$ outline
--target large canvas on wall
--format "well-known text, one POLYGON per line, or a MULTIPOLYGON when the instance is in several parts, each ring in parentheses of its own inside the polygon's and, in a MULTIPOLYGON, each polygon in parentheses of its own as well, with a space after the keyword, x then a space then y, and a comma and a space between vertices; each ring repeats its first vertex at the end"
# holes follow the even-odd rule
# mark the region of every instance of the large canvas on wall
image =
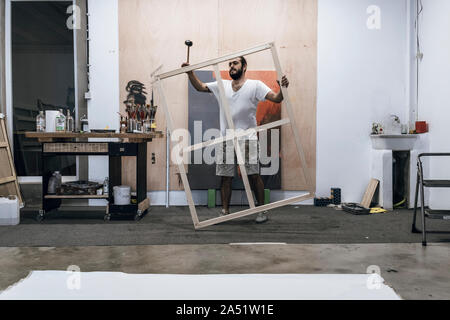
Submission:
MULTIPOLYGON (((206 130, 213 128, 219 128, 219 106, 217 101, 213 94, 197 92, 189 82, 188 86, 189 112, 188 128, 191 136, 191 144, 199 143, 199 141, 194 141, 195 129, 195 121, 198 128, 201 123, 202 136, 206 130)), ((192 151, 191 158, 192 162, 188 167, 188 177, 192 190, 220 189, 220 178, 215 175, 215 165, 201 164, 194 164, 195 155, 192 151)), ((277 104, 269 101, 265 101, 258 104, 256 117, 258 126, 279 120, 281 119, 281 104, 277 104)), ((247 78, 252 79, 260 80, 276 92, 280 89, 276 81, 276 71, 247 71, 247 78)), ((266 189, 276 190, 281 189, 281 166, 275 175, 263 175, 262 178, 266 189)), ((216 81, 213 71, 201 71, 196 71, 196 74, 203 83, 216 81)), ((233 190, 243 190, 244 186, 236 171, 233 181, 233 190)), ((221 71, 222 79, 231 80, 227 71, 221 71)), ((267 139, 268 141, 268 151, 270 156, 271 129, 269 130, 267 139)), ((281 133, 280 135, 279 143, 281 143, 281 133)), ((202 155, 197 154, 197 158, 202 155)), ((279 157, 281 158, 281 153, 279 153, 279 157)))

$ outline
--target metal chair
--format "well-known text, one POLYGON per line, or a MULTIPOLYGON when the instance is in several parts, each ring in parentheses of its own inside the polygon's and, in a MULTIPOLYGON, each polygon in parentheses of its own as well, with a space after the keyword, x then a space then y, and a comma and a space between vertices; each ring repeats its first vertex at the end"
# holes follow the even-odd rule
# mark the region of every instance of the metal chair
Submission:
POLYGON ((425 246, 427 245, 426 234, 426 219, 450 220, 450 210, 437 210, 425 209, 424 192, 424 187, 433 188, 450 188, 450 180, 425 180, 423 174, 423 166, 421 158, 426 157, 450 157, 450 153, 423 153, 418 156, 417 165, 417 177, 415 197, 414 211, 414 215, 412 227, 412 233, 418 233, 422 232, 422 245, 425 246), (418 201, 419 189, 420 188, 421 207, 422 225, 422 230, 417 229, 416 225, 417 207, 418 201))

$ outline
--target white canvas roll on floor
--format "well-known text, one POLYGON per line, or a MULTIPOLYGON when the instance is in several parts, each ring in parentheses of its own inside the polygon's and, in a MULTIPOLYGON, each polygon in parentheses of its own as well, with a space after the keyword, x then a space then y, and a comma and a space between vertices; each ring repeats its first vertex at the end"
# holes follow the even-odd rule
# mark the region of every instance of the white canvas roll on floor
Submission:
POLYGON ((23 300, 75 300, 79 299, 110 300, 256 300, 385 300, 399 300, 400 298, 378 275, 356 274, 260 274, 235 275, 231 274, 215 275, 176 275, 154 274, 131 274, 108 272, 75 273, 62 271, 32 271, 29 276, 0 293, 0 300, 18 299, 23 300))

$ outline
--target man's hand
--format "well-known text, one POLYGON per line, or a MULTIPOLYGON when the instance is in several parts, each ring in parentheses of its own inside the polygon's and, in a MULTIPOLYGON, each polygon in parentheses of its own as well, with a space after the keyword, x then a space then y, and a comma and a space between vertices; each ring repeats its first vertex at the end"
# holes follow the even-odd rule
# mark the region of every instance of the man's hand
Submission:
POLYGON ((275 103, 279 103, 283 101, 283 96, 282 92, 281 87, 282 86, 286 88, 289 86, 289 82, 286 76, 282 76, 281 84, 280 86, 280 81, 277 80, 277 82, 280 87, 280 89, 278 93, 273 93, 275 92, 271 91, 266 95, 266 99, 270 101, 275 103))
MULTIPOLYGON (((182 63, 181 67, 183 68, 189 66, 190 66, 190 64, 186 62, 182 63)), ((188 71, 187 74, 191 75, 192 73, 193 75, 193 71, 188 71)))
MULTIPOLYGON (((282 79, 281 86, 284 86, 282 87, 288 88, 289 84, 289 82, 286 76, 283 76, 282 79)), ((278 85, 280 86, 280 82, 277 80, 278 85)))
MULTIPOLYGON (((194 71, 190 70, 192 71, 188 71, 187 74, 191 83, 197 91, 204 92, 211 92, 207 86, 201 81, 198 78, 195 74, 194 71)), ((185 62, 180 66, 183 68, 189 66, 190 64, 186 62, 185 62)))

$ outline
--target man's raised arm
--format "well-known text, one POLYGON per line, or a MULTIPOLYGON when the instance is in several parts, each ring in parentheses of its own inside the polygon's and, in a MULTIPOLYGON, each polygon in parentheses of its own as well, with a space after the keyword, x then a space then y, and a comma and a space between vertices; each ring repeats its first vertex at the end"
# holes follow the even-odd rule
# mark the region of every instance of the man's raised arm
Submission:
MULTIPOLYGON (((197 91, 204 92, 211 92, 205 83, 204 83, 197 77, 193 71, 188 71, 190 72, 187 72, 189 79, 191 83, 197 91)), ((189 66, 189 64, 187 63, 183 63, 182 66, 183 67, 189 66)))

